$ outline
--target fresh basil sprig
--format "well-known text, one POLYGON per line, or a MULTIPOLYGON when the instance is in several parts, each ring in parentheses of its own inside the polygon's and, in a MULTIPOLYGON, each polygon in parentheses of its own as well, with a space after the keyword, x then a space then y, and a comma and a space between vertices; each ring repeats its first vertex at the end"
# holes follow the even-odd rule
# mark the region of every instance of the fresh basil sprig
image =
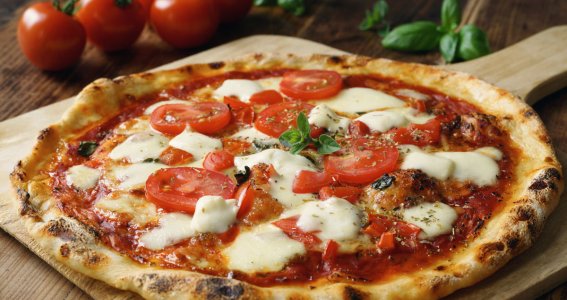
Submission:
POLYGON ((474 59, 490 53, 490 48, 486 35, 482 30, 475 26, 470 24, 464 26, 458 30, 461 19, 461 12, 458 0, 444 0, 441 9, 441 26, 429 21, 419 21, 398 26, 388 33, 382 40, 382 45, 386 48, 402 51, 415 52, 430 51, 438 47, 445 61, 449 63, 459 59, 466 60, 474 59))
POLYGON ((340 148, 339 144, 329 135, 323 134, 316 139, 311 138, 310 133, 310 128, 307 117, 302 111, 297 118, 297 128, 290 129, 283 133, 279 138, 280 143, 289 149, 292 154, 296 154, 308 146, 312 143, 316 146, 318 153, 323 154, 329 154, 339 150, 340 148))
POLYGON ((287 11, 297 16, 303 15, 307 11, 307 6, 304 0, 254 0, 254 5, 257 6, 276 6, 276 5, 281 7, 287 11))
POLYGON ((365 31, 372 30, 377 27, 379 35, 384 36, 389 32, 390 28, 389 22, 384 19, 389 9, 388 3, 384 0, 378 0, 370 10, 366 10, 364 19, 359 25, 359 29, 365 31))

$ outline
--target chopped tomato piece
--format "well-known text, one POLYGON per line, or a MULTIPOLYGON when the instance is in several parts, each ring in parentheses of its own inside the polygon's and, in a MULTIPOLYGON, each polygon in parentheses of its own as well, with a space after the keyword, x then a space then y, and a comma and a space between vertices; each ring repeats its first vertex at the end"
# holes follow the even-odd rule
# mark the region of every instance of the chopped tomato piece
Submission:
POLYGON ((416 100, 416 101, 411 102, 411 106, 416 109, 420 112, 426 112, 427 110, 425 101, 420 100, 416 100))
POLYGON ((191 214, 194 213, 196 204, 200 197, 207 195, 220 196, 226 199, 231 199, 236 188, 232 180, 224 174, 217 172, 199 168, 185 167, 170 168, 160 169, 149 176, 146 182, 146 197, 159 207, 172 211, 183 211, 191 214))
POLYGON ((209 153, 205 156, 203 163, 203 167, 208 170, 215 171, 221 171, 229 168, 234 166, 234 155, 233 155, 227 151, 223 150, 217 150, 209 153))
POLYGON ((192 154, 182 150, 172 147, 168 147, 160 154, 159 161, 165 164, 170 166, 181 165, 191 162, 194 158, 192 154))
POLYGON ((381 236, 377 246, 384 250, 390 250, 395 248, 395 245, 394 234, 390 232, 383 232, 381 236))
POLYGON ((255 104, 273 104, 283 102, 283 97, 280 93, 275 90, 271 89, 273 90, 265 90, 252 95, 250 98, 250 103, 255 104))
POLYGON ((255 195, 254 189, 251 186, 249 181, 239 187, 236 193, 235 197, 237 200, 239 209, 237 213, 237 219, 241 219, 251 210, 255 195))
POLYGON ((389 226, 391 226, 391 224, 386 224, 383 222, 373 220, 370 225, 363 229, 363 232, 373 237, 380 237, 383 233, 387 231, 389 226))
POLYGON ((250 142, 240 140, 236 139, 227 138, 223 138, 222 141, 223 145, 223 149, 236 156, 237 155, 241 155, 247 153, 252 145, 250 142))
POLYGON ((162 105, 152 112, 150 120, 152 128, 166 134, 180 134, 187 126, 191 126, 194 130, 204 134, 213 134, 218 132, 228 125, 231 119, 231 114, 227 105, 217 102, 196 102, 189 104, 170 104, 162 105))
POLYGON ((298 216, 294 216, 285 219, 281 219, 271 223, 276 226, 282 230, 287 235, 291 238, 302 243, 309 249, 313 249, 322 242, 314 233, 310 232, 305 232, 298 227, 297 224, 298 216))
POLYGON ((358 187, 348 186, 327 186, 319 189, 319 196, 321 200, 325 200, 331 197, 336 197, 344 199, 352 203, 356 203, 358 200, 362 192, 362 189, 358 187))
POLYGON ((222 233, 218 234, 218 236, 222 243, 227 244, 225 243, 229 243, 235 240, 239 233, 239 228, 237 225, 233 225, 226 231, 222 233))
POLYGON ((283 133, 289 129, 297 126, 297 117, 302 111, 307 116, 313 107, 312 105, 302 102, 284 102, 282 103, 274 104, 269 106, 261 112, 259 113, 254 125, 258 130, 270 136, 278 138, 283 133))
POLYGON ((431 120, 424 124, 411 124, 405 128, 401 128, 393 129, 387 132, 387 133, 391 134, 392 138, 396 143, 401 144, 412 144, 418 146, 422 146, 434 144, 438 143, 440 139, 440 133, 441 129, 440 122, 437 118, 431 120))
POLYGON ((302 170, 297 173, 292 186, 292 191, 295 193, 317 193, 322 187, 330 185, 334 181, 332 176, 325 172, 317 172, 305 170, 302 170))
POLYGON ((299 70, 285 73, 281 82, 280 83, 280 90, 286 95, 292 98, 303 100, 313 100, 329 98, 337 94, 342 90, 343 82, 341 75, 335 71, 317 70, 299 70))
POLYGON ((325 171, 336 177, 339 182, 347 184, 367 184, 372 182, 384 174, 395 170, 399 154, 397 149, 393 147, 385 147, 372 150, 360 150, 354 149, 354 153, 344 156, 338 156, 332 155, 326 156, 324 161, 325 171))
POLYGON ((224 103, 229 106, 232 116, 232 120, 238 124, 244 125, 253 123, 255 115, 253 108, 248 104, 240 101, 234 97, 224 97, 224 103))
POLYGON ((360 121, 355 120, 349 124, 348 131, 351 136, 357 138, 366 136, 370 134, 370 128, 364 123, 360 121))
POLYGON ((330 264, 334 263, 335 260, 338 254, 339 246, 339 244, 333 240, 329 240, 322 255, 322 260, 326 263, 330 264))
POLYGON ((322 128, 312 125, 310 125, 310 137, 315 139, 317 138, 325 132, 325 130, 326 129, 322 128))

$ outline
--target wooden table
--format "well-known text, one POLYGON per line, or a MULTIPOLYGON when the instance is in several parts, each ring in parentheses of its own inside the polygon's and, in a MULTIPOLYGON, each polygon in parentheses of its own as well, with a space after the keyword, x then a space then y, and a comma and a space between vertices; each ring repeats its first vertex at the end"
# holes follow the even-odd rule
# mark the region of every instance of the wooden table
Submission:
MULTIPOLYGON (((0 11, 0 121, 7 119, 74 95, 85 85, 99 77, 110 77, 147 70, 217 45, 242 37, 254 34, 280 34, 300 37, 320 42, 352 53, 432 64, 443 63, 438 53, 418 54, 408 54, 386 50, 381 47, 379 37, 371 32, 362 32, 357 29, 365 10, 373 4, 373 0, 357 0, 313 1, 306 16, 294 17, 276 8, 255 8, 246 19, 237 24, 220 28, 214 39, 207 46, 189 50, 175 50, 163 43, 150 29, 146 29, 139 41, 130 50, 118 53, 104 54, 88 45, 79 65, 69 70, 55 73, 41 72, 28 63, 18 49, 16 37, 17 21, 25 6, 32 1, 20 0, 2 0, 0 11)), ((463 20, 467 23, 473 23, 486 30, 493 50, 498 50, 549 27, 566 23, 567 0, 512 0, 502 1, 474 0, 461 2, 464 9, 463 20)), ((88 299, 88 296, 0 229, 0 299, 88 299), (14 277, 30 278, 25 282, 13 282, 14 277)), ((567 153, 567 87, 534 105, 544 122, 557 148, 567 153)), ((395 0, 389 2, 391 7, 388 18, 395 24, 424 19, 438 20, 441 0, 418 1, 395 0)), ((567 299, 567 282, 540 298, 545 299, 567 299)))

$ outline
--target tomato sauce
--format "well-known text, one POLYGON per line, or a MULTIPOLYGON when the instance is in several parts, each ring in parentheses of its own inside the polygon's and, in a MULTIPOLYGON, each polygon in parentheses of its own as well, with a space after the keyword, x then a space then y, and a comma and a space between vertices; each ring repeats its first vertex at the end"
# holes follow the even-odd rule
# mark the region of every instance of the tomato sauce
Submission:
MULTIPOLYGON (((321 252, 313 251, 292 261, 281 271, 262 274, 247 274, 226 269, 220 255, 221 249, 235 239, 239 231, 239 226, 233 226, 228 232, 221 234, 202 234, 161 250, 154 251, 138 246, 138 239, 143 230, 157 226, 156 222, 148 224, 143 228, 130 225, 128 216, 119 214, 112 215, 104 214, 92 206, 111 191, 101 183, 89 192, 76 190, 66 185, 65 172, 70 166, 88 161, 76 153, 79 141, 103 141, 117 125, 124 121, 141 115, 148 106, 167 97, 186 99, 196 90, 208 86, 217 86, 226 78, 255 79, 282 76, 288 69, 266 71, 232 72, 218 76, 198 79, 165 89, 162 93, 145 97, 140 103, 128 106, 120 113, 93 127, 76 140, 70 143, 54 167, 52 185, 60 209, 68 215, 78 219, 95 229, 103 243, 141 263, 191 270, 218 276, 228 276, 261 286, 270 286, 288 284, 304 284, 321 279, 333 282, 371 283, 387 279, 397 274, 410 272, 427 267, 461 249, 467 242, 476 237, 494 213, 498 212, 514 177, 513 170, 514 161, 517 155, 507 135, 498 136, 497 144, 505 157, 499 161, 500 173, 496 185, 481 188, 466 184, 457 189, 447 188, 446 203, 458 209, 459 215, 451 233, 438 237, 433 241, 421 241, 386 251, 370 249, 351 254, 340 254, 331 261, 323 261, 321 252), (191 257, 197 257, 209 262, 209 267, 199 267, 191 257)), ((443 125, 459 115, 470 113, 483 113, 480 109, 459 99, 455 99, 426 88, 407 85, 399 81, 372 75, 357 75, 344 78, 344 87, 365 87, 377 89, 411 102, 407 97, 395 95, 395 91, 402 88, 415 90, 430 97, 422 104, 425 110, 439 116, 443 125)), ((224 139, 224 143, 235 153, 243 152, 238 142, 224 139)), ((459 151, 485 146, 481 144, 464 146, 459 142, 454 142, 459 151)), ((144 190, 132 192, 143 196, 144 190)))

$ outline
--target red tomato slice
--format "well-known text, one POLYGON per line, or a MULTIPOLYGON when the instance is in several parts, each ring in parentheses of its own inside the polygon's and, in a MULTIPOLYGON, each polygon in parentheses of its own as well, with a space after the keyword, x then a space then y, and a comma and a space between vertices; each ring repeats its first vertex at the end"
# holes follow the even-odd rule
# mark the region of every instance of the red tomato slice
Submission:
POLYGON ((186 164, 192 161, 193 161, 193 155, 185 151, 175 148, 171 147, 167 147, 161 154, 159 158, 160 162, 161 162, 167 165, 172 166, 186 164))
POLYGON ((332 240, 329 240, 322 255, 322 260, 327 264, 332 264, 334 263, 337 256, 338 255, 339 245, 338 243, 332 240))
POLYGON ((364 123, 356 120, 352 122, 351 123, 348 128, 348 131, 351 136, 356 138, 363 137, 369 135, 371 131, 370 128, 364 123))
POLYGON ((228 105, 231 111, 232 116, 232 120, 238 124, 243 125, 252 124, 254 120, 255 113, 253 109, 250 105, 240 101, 234 97, 224 97, 224 103, 228 105))
POLYGON ((170 134, 178 134, 182 132, 188 124, 195 130, 204 134, 213 134, 218 132, 228 125, 231 119, 231 114, 227 105, 217 102, 196 102, 191 104, 172 104, 162 105, 153 111, 150 121, 153 128, 163 133, 170 134))
POLYGON ((226 199, 232 198, 236 187, 232 180, 227 176, 221 173, 198 168, 186 167, 178 167, 161 169, 150 175, 146 182, 146 197, 155 204, 160 207, 172 211, 181 211, 193 214, 199 198, 206 195, 220 196, 226 199))
POLYGON ((249 181, 239 187, 236 193, 235 197, 238 201, 239 209, 237 213, 237 219, 241 219, 251 210, 255 195, 254 189, 251 186, 249 181))
POLYGON ((306 248, 311 250, 321 243, 321 241, 314 233, 310 232, 305 232, 300 229, 297 225, 298 216, 295 216, 284 219, 278 220, 271 223, 280 228, 287 235, 291 238, 304 244, 306 248))
POLYGON ((234 155, 233 155, 227 151, 223 150, 216 150, 218 151, 213 151, 207 154, 203 162, 203 167, 208 170, 215 171, 221 171, 229 168, 234 166, 234 155))
POLYGON ((266 134, 277 138, 284 132, 293 127, 297 127, 297 117, 301 111, 307 115, 308 115, 311 110, 314 106, 301 102, 286 102, 282 103, 271 105, 258 114, 258 116, 254 124, 257 129, 266 134))
POLYGON ((348 186, 339 186, 335 187, 331 186, 327 186, 319 189, 319 196, 321 200, 325 200, 331 197, 336 197, 344 199, 352 203, 356 203, 358 200, 362 192, 362 189, 358 187, 348 186))
POLYGON ((286 95, 292 98, 303 100, 312 100, 329 98, 337 94, 342 90, 343 82, 341 75, 335 71, 317 70, 299 70, 285 73, 281 82, 280 83, 280 90, 286 95))
POLYGON ((283 98, 281 94, 275 90, 266 90, 253 94, 250 98, 250 103, 255 104, 273 104, 283 102, 283 98))
POLYGON ((433 119, 424 124, 410 124, 407 128, 402 128, 392 129, 386 133, 391 134, 392 138, 396 143, 401 144, 411 144, 421 146, 429 145, 438 143, 440 139, 440 134, 441 128, 440 121, 436 119, 433 119))
POLYGON ((305 170, 300 170, 296 175, 292 187, 292 191, 295 193, 316 193, 323 187, 330 185, 334 181, 332 177, 328 173, 322 172, 317 172, 305 170))
POLYGON ((326 156, 324 161, 325 171, 335 176, 339 182, 347 184, 367 184, 372 182, 384 174, 395 170, 399 154, 397 149, 393 147, 389 147, 371 150, 364 150, 360 151, 355 149, 354 154, 350 154, 345 156, 334 156, 332 155, 326 156))

